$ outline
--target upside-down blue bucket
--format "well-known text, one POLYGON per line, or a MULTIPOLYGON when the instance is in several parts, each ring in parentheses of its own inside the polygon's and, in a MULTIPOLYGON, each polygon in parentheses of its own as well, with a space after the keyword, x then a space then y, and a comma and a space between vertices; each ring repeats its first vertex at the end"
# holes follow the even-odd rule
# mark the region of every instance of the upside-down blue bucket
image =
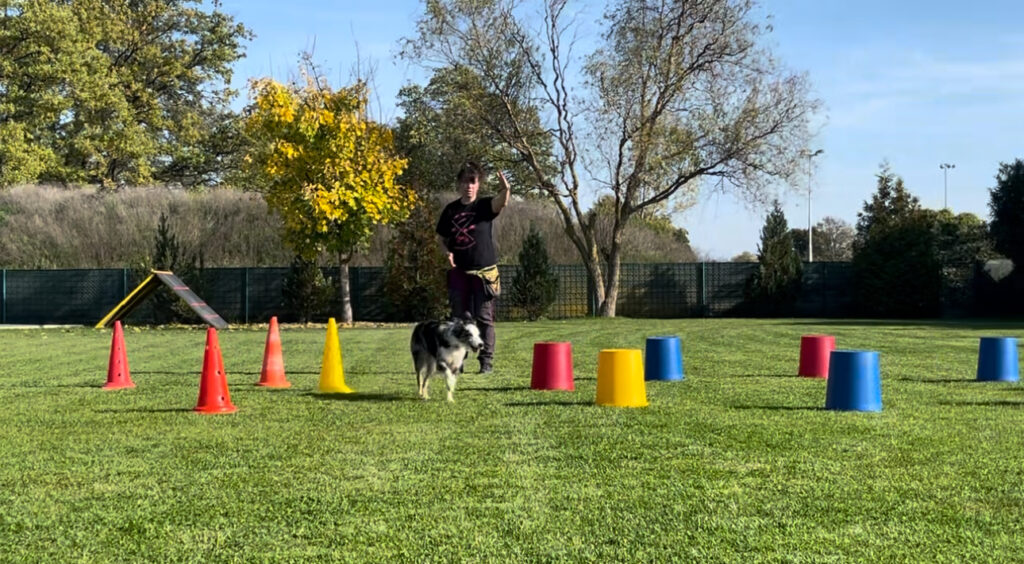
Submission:
POLYGON ((979 345, 979 351, 976 377, 978 381, 990 381, 1017 382, 1019 378, 1017 339, 1012 337, 981 337, 979 345))
POLYGON ((679 381, 684 379, 684 367, 680 341, 679 337, 675 336, 660 336, 646 338, 645 371, 645 380, 672 381, 679 381))
POLYGON ((873 351, 833 350, 830 356, 825 408, 829 410, 864 411, 881 411, 882 407, 879 360, 879 352, 873 351))

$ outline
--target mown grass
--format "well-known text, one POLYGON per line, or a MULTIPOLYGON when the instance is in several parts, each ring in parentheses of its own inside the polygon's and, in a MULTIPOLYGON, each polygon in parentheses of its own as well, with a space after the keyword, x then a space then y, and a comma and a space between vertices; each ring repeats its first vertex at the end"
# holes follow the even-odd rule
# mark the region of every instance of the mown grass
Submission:
POLYGON ((431 402, 419 402, 407 348, 410 327, 342 329, 341 335, 346 381, 359 393, 345 396, 316 395, 325 329, 284 327, 282 333, 290 390, 256 388, 266 328, 239 328, 220 333, 235 414, 210 416, 194 414, 205 333, 197 329, 127 329, 126 338, 135 390, 103 391, 111 332, 86 329, 1 331, 0 339, 0 561, 510 561, 951 562, 1016 561, 1024 551, 1024 390, 1017 384, 973 382, 979 336, 1019 334, 1023 325, 990 323, 883 323, 848 321, 656 320, 617 319, 501 324, 495 374, 463 376, 452 406, 443 401, 443 383, 435 380, 431 402), (880 350, 884 409, 879 414, 824 411, 825 381, 795 377, 800 334, 834 333, 841 348, 880 350), (676 334, 683 339, 686 381, 648 383, 649 408, 623 409, 593 406, 598 349, 643 346, 645 336, 676 334), (545 339, 573 342, 576 392, 537 392, 529 389, 532 344, 545 339))

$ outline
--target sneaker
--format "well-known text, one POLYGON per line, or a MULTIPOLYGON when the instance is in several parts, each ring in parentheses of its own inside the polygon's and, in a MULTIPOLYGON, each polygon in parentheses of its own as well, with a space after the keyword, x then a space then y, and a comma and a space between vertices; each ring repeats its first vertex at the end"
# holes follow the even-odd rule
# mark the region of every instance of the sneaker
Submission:
POLYGON ((493 368, 491 364, 487 363, 481 363, 480 369, 479 372, 481 374, 486 374, 491 373, 493 372, 493 368))

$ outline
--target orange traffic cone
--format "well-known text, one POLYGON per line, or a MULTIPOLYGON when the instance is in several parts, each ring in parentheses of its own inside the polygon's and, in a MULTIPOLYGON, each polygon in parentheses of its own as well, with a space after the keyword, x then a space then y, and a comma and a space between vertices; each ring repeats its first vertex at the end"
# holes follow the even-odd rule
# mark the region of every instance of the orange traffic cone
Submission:
POLYGON ((219 346, 216 330, 208 327, 203 367, 200 382, 198 403, 193 411, 210 414, 235 412, 237 408, 231 402, 225 374, 222 355, 219 346))
POLYGON ((284 368, 281 342, 279 333, 277 316, 271 318, 265 346, 265 353, 259 381, 257 385, 274 388, 289 388, 292 384, 287 381, 284 368))
POLYGON ((107 380, 103 388, 107 390, 129 388, 134 388, 135 385, 130 376, 130 372, 124 340, 122 326, 120 321, 115 321, 109 357, 107 380))

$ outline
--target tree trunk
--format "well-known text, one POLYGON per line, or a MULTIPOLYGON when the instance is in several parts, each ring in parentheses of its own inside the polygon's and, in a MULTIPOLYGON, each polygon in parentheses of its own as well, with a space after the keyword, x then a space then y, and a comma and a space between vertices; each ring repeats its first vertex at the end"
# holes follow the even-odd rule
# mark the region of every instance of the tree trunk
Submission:
POLYGON ((615 317, 619 287, 620 263, 619 258, 617 257, 608 263, 608 278, 606 282, 607 288, 605 295, 605 300, 602 304, 600 314, 603 317, 615 317))
POLYGON ((597 313, 601 314, 601 308, 605 300, 605 286, 600 266, 600 260, 596 248, 592 248, 589 256, 581 254, 589 280, 595 293, 595 302, 597 306, 597 313))
POLYGON ((601 306, 600 315, 603 317, 616 317, 617 300, 620 283, 621 261, 621 226, 625 224, 616 222, 616 224, 613 228, 611 247, 608 258, 605 299, 601 306))
POLYGON ((349 263, 352 257, 351 253, 347 256, 343 253, 339 253, 339 295, 341 303, 341 323, 347 325, 351 325, 353 321, 353 316, 351 302, 351 293, 349 273, 349 263))

